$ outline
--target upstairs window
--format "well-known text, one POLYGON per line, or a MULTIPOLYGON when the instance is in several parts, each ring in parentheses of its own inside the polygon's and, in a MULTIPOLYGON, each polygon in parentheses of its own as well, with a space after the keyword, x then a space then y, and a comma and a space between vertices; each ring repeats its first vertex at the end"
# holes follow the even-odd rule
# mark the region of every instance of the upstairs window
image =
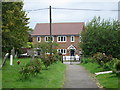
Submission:
MULTIPOLYGON (((50 36, 46 36, 45 38, 45 42, 51 41, 50 40, 50 36)), ((54 41, 54 37, 52 35, 52 43, 54 41)))
POLYGON ((66 42, 67 41, 67 37, 65 36, 58 36, 57 39, 58 42, 66 42))
POLYGON ((38 36, 37 38, 37 42, 41 42, 41 37, 38 36))
POLYGON ((75 36, 71 36, 71 42, 74 42, 75 40, 75 36))

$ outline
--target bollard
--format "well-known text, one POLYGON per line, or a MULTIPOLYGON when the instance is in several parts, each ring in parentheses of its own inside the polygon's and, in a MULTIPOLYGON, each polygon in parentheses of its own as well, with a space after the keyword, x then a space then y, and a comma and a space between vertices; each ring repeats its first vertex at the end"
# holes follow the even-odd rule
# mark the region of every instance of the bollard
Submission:
POLYGON ((13 65, 13 55, 10 55, 10 65, 13 65))

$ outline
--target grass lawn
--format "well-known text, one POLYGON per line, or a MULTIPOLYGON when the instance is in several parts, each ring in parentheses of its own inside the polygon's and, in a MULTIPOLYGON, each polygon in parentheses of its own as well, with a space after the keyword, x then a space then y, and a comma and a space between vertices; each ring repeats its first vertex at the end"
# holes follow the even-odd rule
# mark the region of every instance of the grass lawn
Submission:
MULTIPOLYGON (((116 77, 116 74, 111 73, 107 74, 103 74, 95 76, 98 78, 96 79, 100 81, 98 82, 105 88, 118 88, 118 77, 116 77)), ((120 84, 119 83, 119 85, 120 85, 120 84)))
POLYGON ((39 74, 35 77, 31 78, 31 80, 24 81, 20 81, 19 79, 19 75, 18 71, 19 71, 22 65, 30 61, 30 59, 28 58, 24 59, 18 59, 22 62, 21 63, 20 65, 17 65, 16 61, 18 60, 14 60, 14 65, 12 66, 9 65, 9 61, 8 60, 5 66, 4 66, 2 74, 3 74, 2 81, 3 79, 3 88, 62 88, 62 87, 64 83, 64 72, 66 68, 66 66, 60 62, 55 63, 51 65, 48 69, 47 71, 42 65, 43 69, 40 74, 39 74))
POLYGON ((93 63, 88 63, 84 64, 79 64, 81 65, 87 69, 90 73, 94 73, 102 71, 103 71, 105 70, 98 65, 99 64, 93 63))
MULTIPOLYGON (((100 85, 101 85, 105 88, 118 88, 118 78, 115 74, 111 73, 112 74, 103 74, 96 76, 96 79, 99 81, 100 85)), ((88 63, 84 64, 79 64, 82 65, 84 67, 86 67, 84 68, 90 72, 90 73, 94 73, 103 71, 105 70, 98 65, 99 64, 93 63, 88 63)))
MULTIPOLYGON (((1 90, 2 86, 2 70, 0 68, 0 90, 1 90)), ((0 58, 0 66, 2 64, 2 60, 0 58)))
POLYGON ((0 90, 1 90, 2 86, 2 70, 0 70, 0 90))

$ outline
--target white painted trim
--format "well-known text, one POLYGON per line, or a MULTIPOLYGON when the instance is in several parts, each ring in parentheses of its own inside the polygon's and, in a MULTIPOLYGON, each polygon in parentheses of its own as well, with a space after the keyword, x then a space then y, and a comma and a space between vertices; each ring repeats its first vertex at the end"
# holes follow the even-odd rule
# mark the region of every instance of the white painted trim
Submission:
MULTIPOLYGON (((47 39, 45 38, 47 38, 51 36, 45 36, 44 38, 45 42, 49 42, 45 40, 47 39)), ((52 42, 54 41, 54 36, 52 36, 53 41, 52 42)))
POLYGON ((103 71, 105 72, 100 72, 94 73, 97 75, 101 74, 112 73, 112 71, 103 71))
POLYGON ((76 59, 76 61, 79 61, 80 57, 81 56, 75 55, 77 56, 63 56, 63 60, 67 61, 69 60, 73 61, 72 60, 76 59))
POLYGON ((67 49, 58 49, 57 50, 58 53, 61 53, 61 50, 63 50, 63 53, 62 54, 67 54, 67 49), (58 51, 60 50, 60 52, 58 51), (65 53, 64 52, 65 50, 65 53))
POLYGON ((67 42, 67 36, 59 36, 57 36, 57 42, 61 42, 67 42), (63 39, 64 40, 64 38, 65 37, 65 40, 66 41, 61 41, 61 38, 60 41, 59 41, 58 40, 59 37, 63 37, 63 39))
POLYGON ((67 48, 68 50, 72 49, 76 50, 76 48, 72 45, 71 45, 67 48))
POLYGON ((76 36, 71 36, 71 42, 74 42, 75 42, 75 37, 76 36), (73 37, 73 41, 72 41, 72 37, 73 37))
POLYGON ((42 42, 41 41, 41 37, 39 36, 37 36, 37 42, 42 42), (39 37, 39 41, 38 40, 39 37))

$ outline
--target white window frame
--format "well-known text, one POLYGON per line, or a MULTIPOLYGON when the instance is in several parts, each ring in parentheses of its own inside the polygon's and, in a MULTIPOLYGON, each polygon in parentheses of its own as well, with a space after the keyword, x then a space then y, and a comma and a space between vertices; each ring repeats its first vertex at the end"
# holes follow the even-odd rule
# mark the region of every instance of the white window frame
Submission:
POLYGON ((41 37, 39 36, 37 36, 37 42, 42 42, 41 41, 41 37), (38 40, 39 37, 39 41, 38 40))
MULTIPOLYGON (((48 52, 44 53, 47 55, 50 55, 50 53, 48 52)), ((52 54, 53 54, 53 53, 52 52, 52 54)))
POLYGON ((71 36, 71 42, 74 42, 75 42, 75 37, 76 36, 71 36), (72 37, 73 37, 73 41, 72 41, 72 37))
POLYGON ((57 50, 58 53, 66 54, 67 54, 67 49, 58 49, 57 50), (63 53, 61 51, 63 50, 63 53))
MULTIPOLYGON (((46 37, 47 38, 51 36, 45 36, 44 40, 45 39, 45 42, 47 42, 49 41, 46 41, 46 37)), ((52 36, 52 43, 54 40, 54 36, 52 36)))
POLYGON ((67 36, 61 36, 57 36, 57 42, 62 42, 66 42, 67 40, 67 36), (63 40, 65 37, 65 41, 61 41, 61 37, 63 37, 63 40), (59 37, 60 37, 60 41, 59 41, 59 37))

